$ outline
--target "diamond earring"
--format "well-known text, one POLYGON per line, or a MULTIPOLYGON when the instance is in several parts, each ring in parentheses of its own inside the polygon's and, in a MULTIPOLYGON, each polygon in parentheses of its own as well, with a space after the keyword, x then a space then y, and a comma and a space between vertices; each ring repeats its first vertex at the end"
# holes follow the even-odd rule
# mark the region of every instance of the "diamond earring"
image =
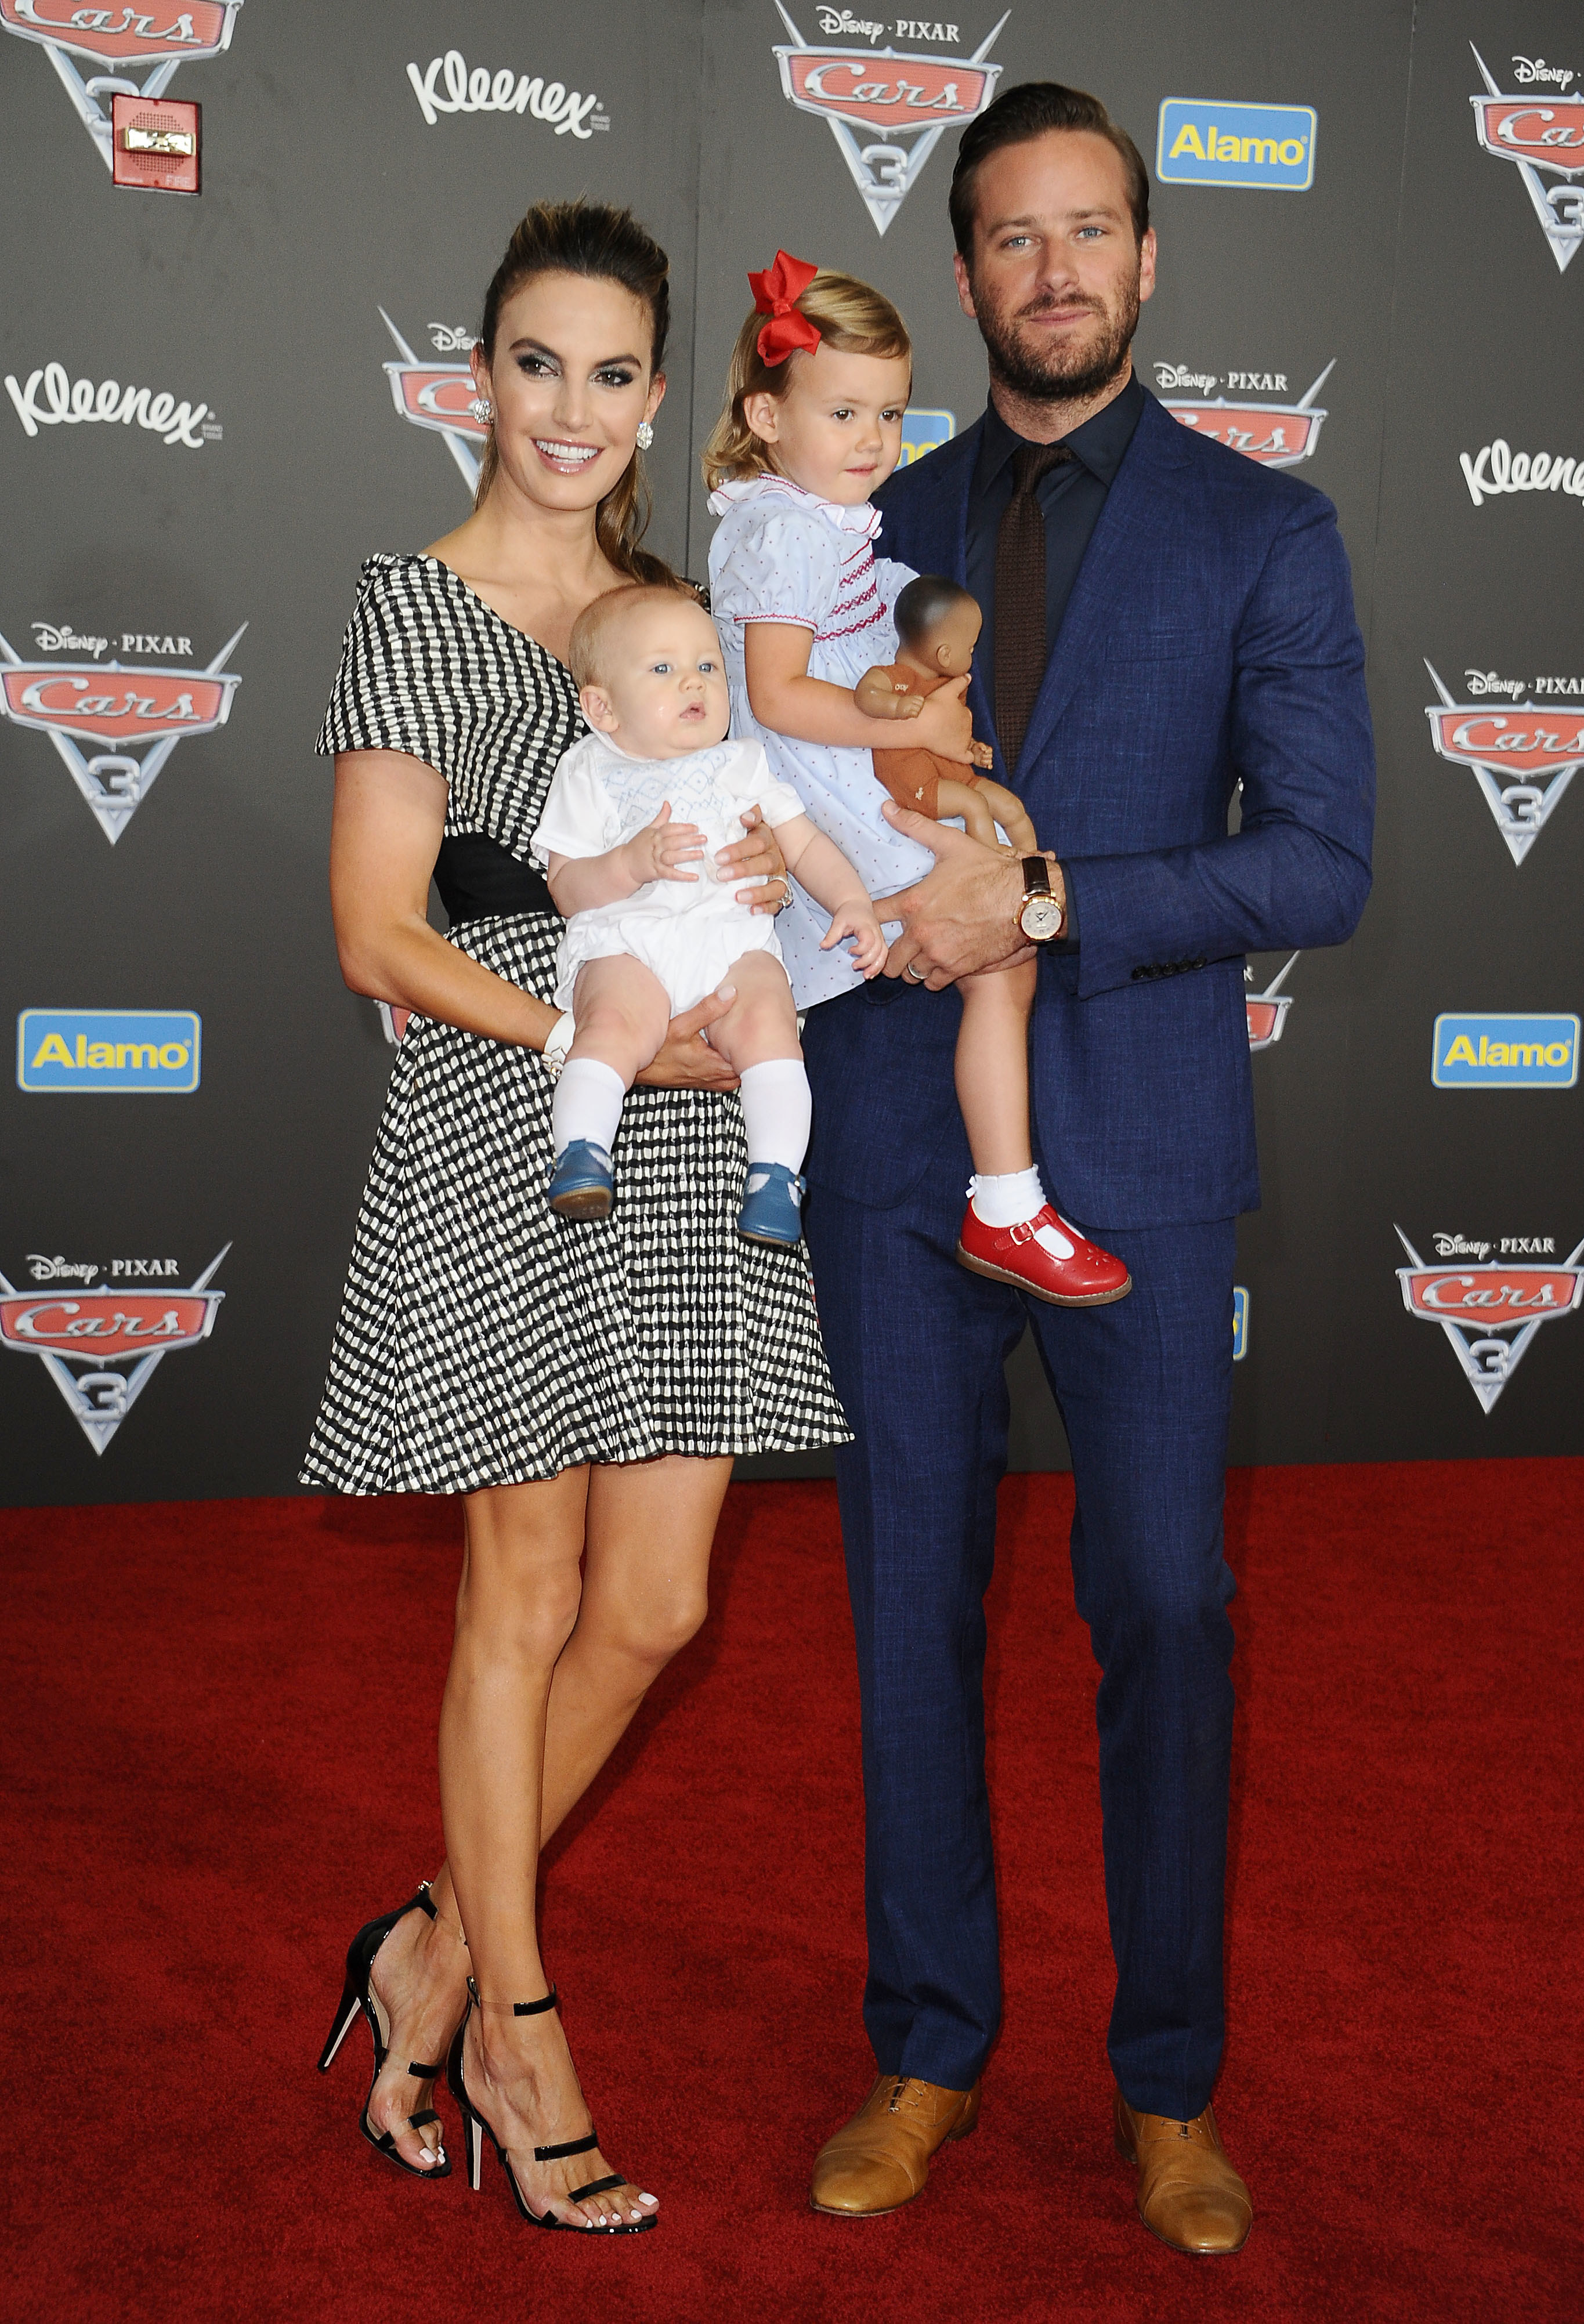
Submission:
POLYGON ((471 400, 469 409, 473 417, 480 422, 489 422, 493 417, 493 407, 489 399, 480 396, 477 396, 471 400))
POLYGON ((638 424, 635 433, 635 439, 638 449, 647 451, 653 442, 654 430, 649 420, 644 420, 638 424))

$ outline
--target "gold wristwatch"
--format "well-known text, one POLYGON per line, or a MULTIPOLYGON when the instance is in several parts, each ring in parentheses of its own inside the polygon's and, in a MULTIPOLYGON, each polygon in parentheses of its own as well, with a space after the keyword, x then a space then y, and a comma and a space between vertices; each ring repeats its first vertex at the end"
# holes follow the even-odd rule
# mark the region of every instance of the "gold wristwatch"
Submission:
POLYGON ((1021 858, 1025 890, 1017 922, 1025 939, 1037 945, 1050 942, 1061 936, 1065 925, 1066 912, 1052 892, 1048 862, 1042 854, 1021 858))

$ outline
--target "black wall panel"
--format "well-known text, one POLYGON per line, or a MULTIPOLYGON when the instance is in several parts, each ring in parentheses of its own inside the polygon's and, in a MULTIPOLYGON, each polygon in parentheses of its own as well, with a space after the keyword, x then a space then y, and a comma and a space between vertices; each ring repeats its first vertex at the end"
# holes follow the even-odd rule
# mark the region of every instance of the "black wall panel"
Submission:
MULTIPOLYGON (((191 1011, 203 1020, 200 1084, 191 1093, 0 1088, 0 1443, 6 1499, 21 1503, 289 1491, 316 1398, 390 1051, 377 1010, 338 982, 325 894, 329 771, 311 748, 363 556, 430 541, 466 512, 465 440, 403 421, 386 364, 460 364, 489 272, 529 199, 581 189, 633 202, 672 254, 676 327, 653 455, 656 547, 699 574, 710 529, 695 466, 755 267, 778 246, 872 278, 900 302, 917 336, 914 407, 968 426, 983 401, 983 354, 952 293, 945 207, 955 129, 919 163, 916 133, 834 129, 783 96, 780 50, 902 51, 926 95, 987 67, 1095 88, 1154 161, 1161 102, 1172 96, 1315 109, 1309 189, 1157 184, 1162 278, 1135 351, 1146 383, 1256 456, 1289 457, 1339 504, 1369 645, 1382 775, 1376 894, 1350 947, 1296 959, 1255 1029, 1279 1029, 1255 1060, 1266 1206, 1240 1231, 1248 1327, 1233 1434, 1238 1460, 1361 1459, 1578 1450, 1580 1094, 1553 1065, 1513 1088, 1433 1086, 1437 1016, 1577 1013, 1584 793, 1566 798, 1570 749, 1584 763, 1584 650, 1576 613, 1584 521, 1584 423, 1579 419, 1584 174, 1584 32, 1571 6, 1339 0, 1306 14, 1233 0, 966 7, 936 20, 749 0, 329 8, 279 0, 148 13, 0 0, 0 96, 10 235, 0 342, 6 556, 0 570, 0 802, 6 878, 0 1019, 36 1011, 191 1011), (168 95, 202 105, 200 198, 115 189, 82 84, 157 69, 67 52, 88 18, 224 49, 179 62, 168 95), (132 696, 139 734, 57 740, 29 717, 132 696), (38 1340, 37 1303, 76 1295, 101 1344, 38 1340), (140 1375, 140 1350, 104 1292, 144 1330, 170 1312, 177 1345, 140 1375), (150 733, 189 726, 149 783, 150 733)), ((1026 1344, 1013 1364, 1019 1465, 1062 1463, 1060 1429, 1026 1344)), ((412 375, 407 392, 455 413, 450 383, 412 375)), ((1251 962, 1251 996, 1272 990, 1282 955, 1251 962)), ((904 70, 876 54, 868 88, 904 70)))

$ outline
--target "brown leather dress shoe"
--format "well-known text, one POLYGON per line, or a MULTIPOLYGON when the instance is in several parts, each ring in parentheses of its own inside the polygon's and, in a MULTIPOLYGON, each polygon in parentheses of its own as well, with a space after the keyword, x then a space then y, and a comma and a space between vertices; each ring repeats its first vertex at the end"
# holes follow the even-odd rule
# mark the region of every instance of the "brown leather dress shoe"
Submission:
POLYGON ((931 2158, 945 2142, 967 2137, 977 2125, 981 2085, 966 2091, 953 2090, 913 2078, 882 2074, 858 2112, 829 2140, 816 2159, 811 2192, 812 2208, 829 2215, 847 2218, 877 2217, 894 2210, 913 2200, 923 2189, 931 2158))
POLYGON ((1189 2122, 1131 2109, 1118 2089, 1114 2099, 1116 2152, 1138 2167, 1136 2207, 1143 2224, 1171 2247, 1197 2256, 1236 2253, 1245 2245, 1252 2222, 1252 2206, 1246 2187, 1225 2154, 1210 2107, 1189 2122))

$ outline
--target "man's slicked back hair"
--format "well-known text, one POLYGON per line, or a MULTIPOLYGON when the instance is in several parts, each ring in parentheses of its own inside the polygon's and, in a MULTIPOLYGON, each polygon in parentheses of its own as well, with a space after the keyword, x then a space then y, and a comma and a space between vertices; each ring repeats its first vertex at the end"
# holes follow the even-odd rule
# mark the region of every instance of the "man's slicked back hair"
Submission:
POLYGON ((1054 82, 1027 82, 1008 88, 965 130, 959 142, 949 198, 949 210, 958 253, 971 265, 975 209, 975 184, 978 165, 1004 146, 1026 143, 1053 131, 1085 132, 1106 138, 1121 158, 1127 183, 1127 199, 1138 243, 1149 229, 1149 180, 1143 156, 1128 133, 1114 121, 1104 105, 1094 96, 1054 82))

